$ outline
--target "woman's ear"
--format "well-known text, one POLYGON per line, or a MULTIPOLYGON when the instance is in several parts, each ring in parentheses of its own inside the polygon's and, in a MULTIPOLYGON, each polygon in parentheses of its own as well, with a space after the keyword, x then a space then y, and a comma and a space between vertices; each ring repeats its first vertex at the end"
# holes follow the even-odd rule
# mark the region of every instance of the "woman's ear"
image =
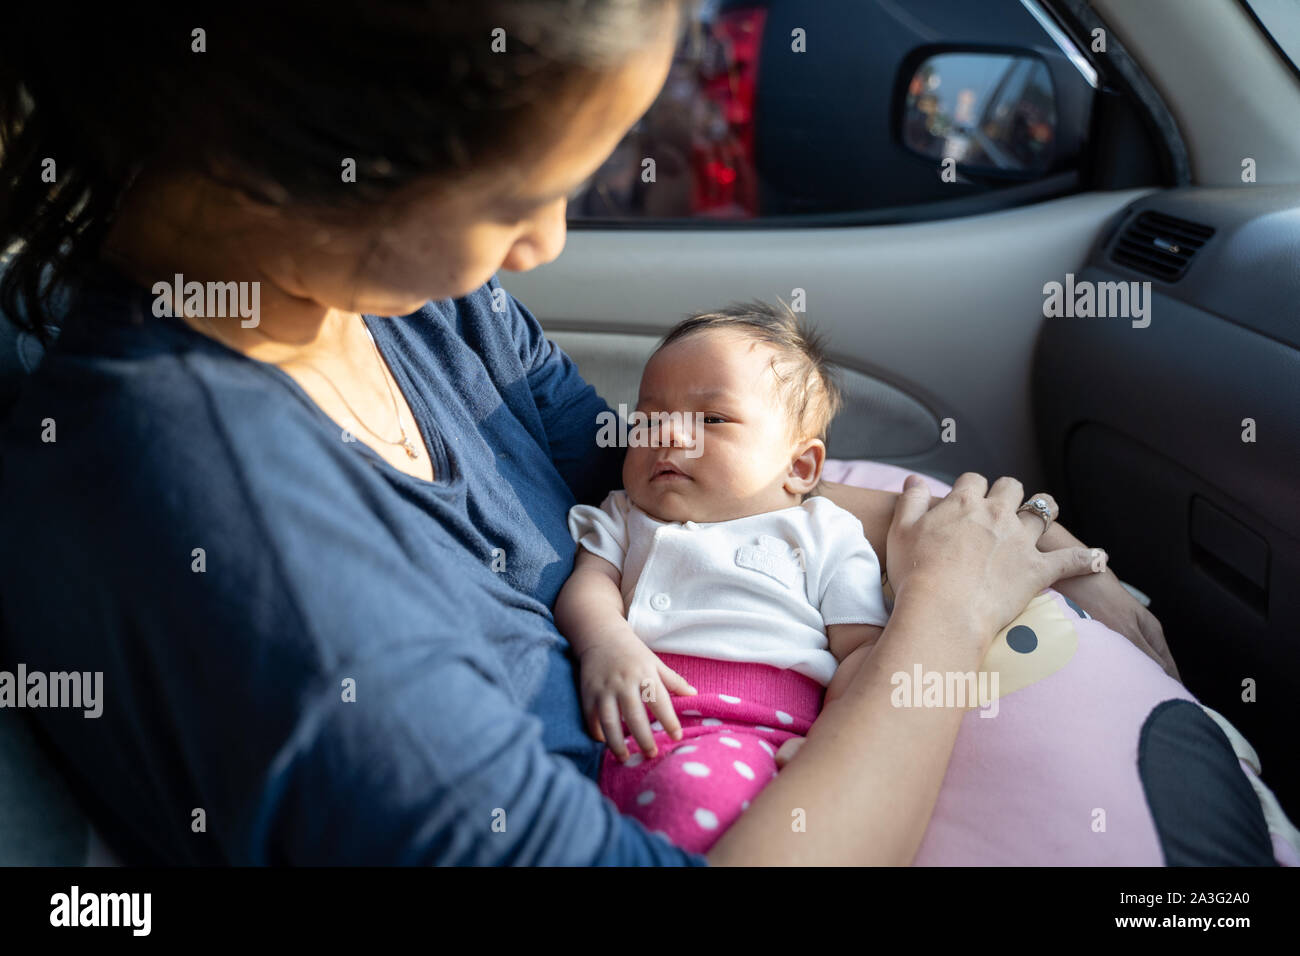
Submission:
POLYGON ((819 439, 812 439, 797 448, 795 456, 792 460, 784 486, 785 490, 793 494, 805 495, 813 491, 819 483, 826 455, 825 444, 819 439))

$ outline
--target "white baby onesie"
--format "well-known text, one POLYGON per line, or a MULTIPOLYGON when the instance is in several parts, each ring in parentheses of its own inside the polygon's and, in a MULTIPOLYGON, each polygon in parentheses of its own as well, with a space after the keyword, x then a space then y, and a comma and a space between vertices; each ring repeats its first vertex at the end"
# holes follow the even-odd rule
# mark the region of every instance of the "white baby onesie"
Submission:
POLYGON ((722 660, 760 663, 795 671, 827 685, 838 664, 828 647, 826 625, 856 623, 884 625, 888 619, 879 563, 858 519, 823 496, 813 496, 797 506, 727 521, 706 523, 660 521, 640 511, 621 490, 610 493, 599 508, 583 505, 572 507, 568 520, 571 535, 582 547, 618 567, 627 621, 653 651, 722 660))

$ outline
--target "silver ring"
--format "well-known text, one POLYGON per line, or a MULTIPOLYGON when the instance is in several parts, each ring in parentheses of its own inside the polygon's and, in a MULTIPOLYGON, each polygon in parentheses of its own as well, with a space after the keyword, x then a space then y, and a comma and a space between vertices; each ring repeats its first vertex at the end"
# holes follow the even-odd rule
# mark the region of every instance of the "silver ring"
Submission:
POLYGON ((1047 500, 1041 497, 1035 497, 1028 500, 1019 507, 1015 513, 1030 512, 1043 519, 1044 524, 1043 533, 1047 531, 1054 520, 1051 507, 1047 500))

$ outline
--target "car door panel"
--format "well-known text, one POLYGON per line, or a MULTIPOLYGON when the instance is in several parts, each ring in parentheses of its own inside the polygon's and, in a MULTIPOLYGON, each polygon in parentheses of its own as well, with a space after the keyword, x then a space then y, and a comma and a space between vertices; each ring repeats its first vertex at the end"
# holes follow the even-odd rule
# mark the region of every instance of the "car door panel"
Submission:
POLYGON ((1035 407, 1049 481, 1082 538, 1107 549, 1119 573, 1150 595, 1188 688, 1238 726, 1259 750, 1267 778, 1292 816, 1300 809, 1300 777, 1289 732, 1300 723, 1300 368, 1300 325, 1294 303, 1300 288, 1300 187, 1180 189, 1143 198, 1121 214, 1092 254, 1079 281, 1151 283, 1150 325, 1139 329, 1121 319, 1061 317, 1044 322, 1034 373, 1035 407), (1170 282, 1142 270, 1164 268, 1172 244, 1186 274, 1170 282), (1196 250, 1170 237, 1190 225, 1213 234, 1196 250))

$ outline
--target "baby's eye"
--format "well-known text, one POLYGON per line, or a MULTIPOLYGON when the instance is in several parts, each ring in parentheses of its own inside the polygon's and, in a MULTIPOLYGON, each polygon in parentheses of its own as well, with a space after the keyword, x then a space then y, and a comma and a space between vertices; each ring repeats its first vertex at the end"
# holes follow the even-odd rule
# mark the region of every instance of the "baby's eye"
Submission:
POLYGON ((724 417, 716 415, 704 415, 702 421, 706 424, 715 424, 726 423, 727 420, 724 417))

